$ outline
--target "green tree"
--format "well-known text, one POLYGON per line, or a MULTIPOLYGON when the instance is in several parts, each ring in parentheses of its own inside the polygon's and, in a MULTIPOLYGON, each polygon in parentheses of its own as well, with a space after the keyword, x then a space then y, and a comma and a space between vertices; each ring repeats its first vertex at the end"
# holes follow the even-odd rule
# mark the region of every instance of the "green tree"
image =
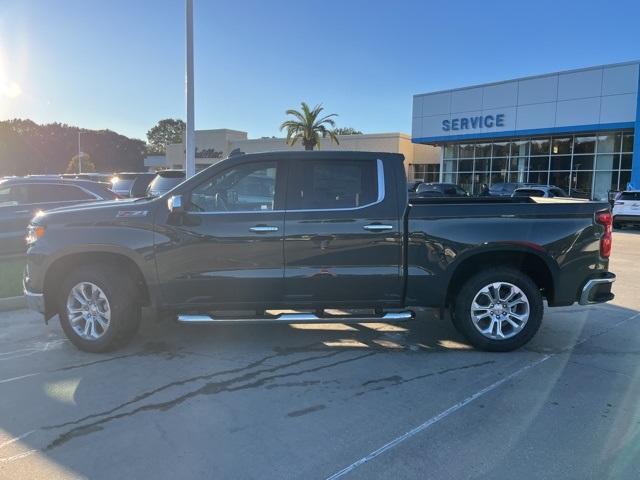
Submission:
POLYGON ((317 146, 319 147, 320 138, 324 138, 328 137, 337 144, 340 144, 333 130, 335 123, 331 117, 338 116, 335 114, 320 116, 324 108, 320 105, 316 105, 312 111, 305 102, 301 102, 301 112, 291 108, 285 112, 296 119, 286 121, 281 124, 280 131, 287 129, 287 134, 286 143, 293 146, 299 139, 306 150, 312 150, 317 146))
POLYGON ((81 154, 74 155, 70 161, 67 166, 66 173, 92 173, 96 171, 96 166, 91 160, 90 155, 83 152, 79 153, 81 154), (80 167, 80 158, 81 160, 81 170, 80 167))
POLYGON ((165 153, 166 145, 174 143, 181 143, 183 140, 183 135, 186 129, 186 123, 180 119, 161 119, 155 126, 150 129, 147 133, 148 147, 149 153, 165 153))
POLYGON ((360 135, 364 132, 355 129, 351 127, 342 127, 334 129, 334 133, 337 135, 360 135))

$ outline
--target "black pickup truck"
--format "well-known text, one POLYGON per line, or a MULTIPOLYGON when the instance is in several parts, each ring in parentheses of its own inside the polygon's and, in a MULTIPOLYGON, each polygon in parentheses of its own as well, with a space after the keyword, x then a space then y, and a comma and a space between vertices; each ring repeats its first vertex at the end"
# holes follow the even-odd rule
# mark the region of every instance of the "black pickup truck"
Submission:
POLYGON ((530 340, 540 326, 545 298, 549 307, 605 302, 612 299, 611 285, 616 277, 607 270, 611 244, 611 215, 607 203, 524 198, 482 197, 408 199, 402 155, 364 152, 287 152, 238 155, 211 166, 159 198, 118 201, 54 210, 34 218, 28 232, 28 259, 23 283, 29 304, 49 319, 58 313, 66 335, 80 350, 105 351, 121 345, 137 331, 142 306, 154 307, 160 317, 169 314, 182 323, 237 322, 392 322, 414 319, 414 307, 449 308, 455 325, 477 348, 500 352, 518 348, 530 340))

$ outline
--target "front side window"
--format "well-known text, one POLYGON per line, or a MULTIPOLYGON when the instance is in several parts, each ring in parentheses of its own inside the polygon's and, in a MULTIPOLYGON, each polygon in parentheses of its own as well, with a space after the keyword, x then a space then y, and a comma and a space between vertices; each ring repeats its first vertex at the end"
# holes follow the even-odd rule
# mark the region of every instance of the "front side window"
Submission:
POLYGON ((290 169, 287 193, 287 209, 291 210, 304 209, 324 209, 355 208, 367 205, 375 202, 378 196, 377 173, 377 162, 373 160, 304 160, 293 162, 290 169))
POLYGON ((244 164, 229 169, 207 180, 191 192, 190 210, 200 212, 228 212, 251 211, 274 211, 276 176, 277 167, 275 162, 261 162, 250 164, 244 164))

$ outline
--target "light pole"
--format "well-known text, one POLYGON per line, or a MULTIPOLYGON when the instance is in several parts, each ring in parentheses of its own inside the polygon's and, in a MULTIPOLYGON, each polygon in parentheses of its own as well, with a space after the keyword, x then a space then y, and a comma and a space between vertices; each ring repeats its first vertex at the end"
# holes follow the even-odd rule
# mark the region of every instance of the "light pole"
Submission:
POLYGON ((79 128, 78 131, 78 173, 81 174, 82 172, 82 157, 81 146, 81 142, 80 137, 81 139, 81 133, 79 128))
POLYGON ((185 0, 186 6, 186 70, 185 74, 186 102, 186 122, 185 145, 186 149, 185 154, 185 174, 188 179, 195 174, 195 142, 194 119, 194 83, 193 38, 193 0, 185 0))

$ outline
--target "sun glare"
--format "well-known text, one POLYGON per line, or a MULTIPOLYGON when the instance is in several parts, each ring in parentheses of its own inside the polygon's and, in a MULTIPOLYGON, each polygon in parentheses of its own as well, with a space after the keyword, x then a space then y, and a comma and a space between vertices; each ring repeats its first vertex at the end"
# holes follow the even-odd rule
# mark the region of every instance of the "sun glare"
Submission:
POLYGON ((2 91, 3 95, 11 99, 16 98, 22 94, 22 89, 20 85, 15 81, 11 81, 4 85, 3 84, 2 91))

